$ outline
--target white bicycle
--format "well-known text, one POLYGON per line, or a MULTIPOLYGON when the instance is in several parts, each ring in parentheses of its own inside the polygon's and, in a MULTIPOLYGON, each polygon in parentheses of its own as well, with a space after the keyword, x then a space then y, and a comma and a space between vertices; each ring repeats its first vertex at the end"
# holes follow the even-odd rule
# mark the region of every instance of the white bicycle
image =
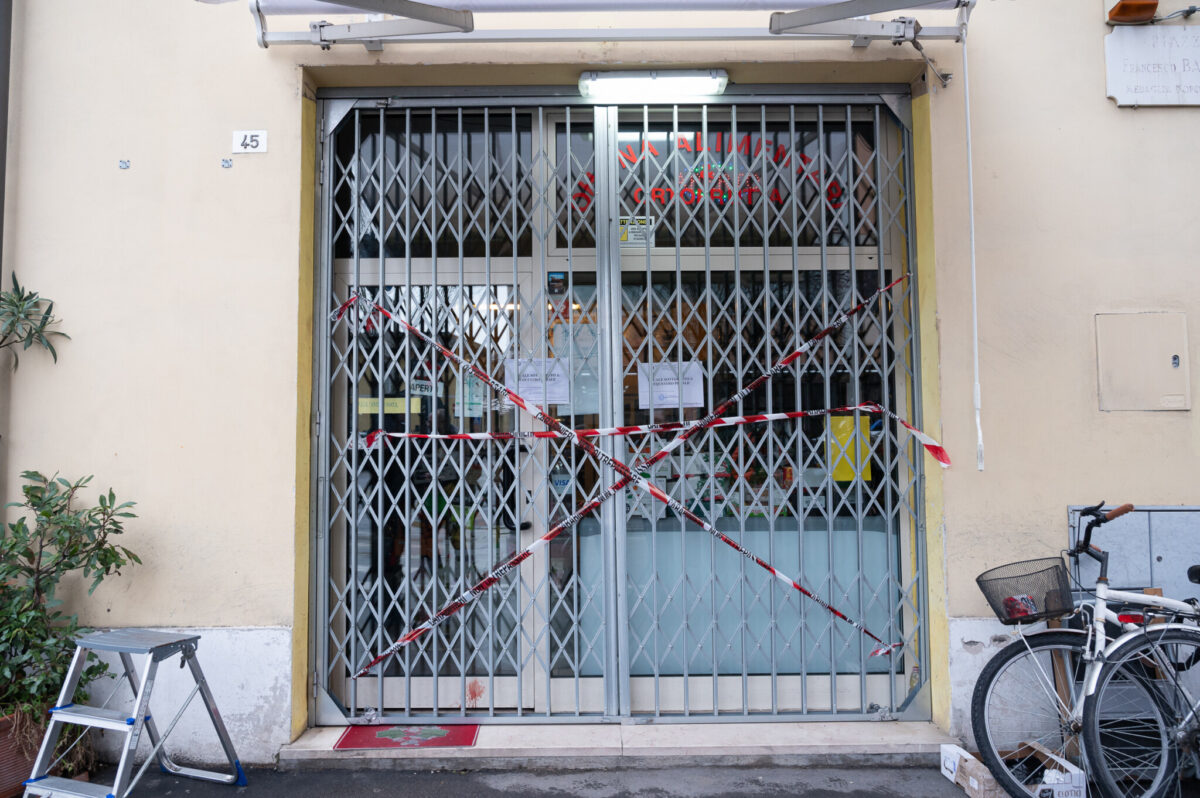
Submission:
POLYGON ((1105 798, 1159 798, 1179 784, 1182 743, 1197 716, 1177 708, 1200 691, 1166 690, 1168 674, 1190 673, 1200 659, 1200 632, 1195 626, 1200 610, 1195 598, 1184 601, 1108 588, 1108 553, 1090 544, 1093 530, 1134 509, 1128 504, 1103 513, 1103 502, 1080 513, 1089 520, 1085 532, 1066 554, 1073 559, 1088 555, 1101 566, 1090 599, 1075 603, 1062 557, 1015 562, 983 573, 976 580, 1002 623, 1018 625, 1019 639, 995 654, 980 674, 972 699, 972 727, 983 760, 1005 790, 1015 798, 1032 795, 1047 771, 1063 759, 1086 770, 1105 798), (1083 622, 1071 627, 1023 634, 1023 625, 1074 615, 1083 622), (1174 649, 1192 646, 1182 660, 1174 649))

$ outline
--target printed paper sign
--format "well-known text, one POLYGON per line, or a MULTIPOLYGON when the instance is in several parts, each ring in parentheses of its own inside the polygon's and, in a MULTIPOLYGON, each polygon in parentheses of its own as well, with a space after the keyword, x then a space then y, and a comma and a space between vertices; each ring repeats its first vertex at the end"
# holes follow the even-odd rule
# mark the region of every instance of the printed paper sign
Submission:
POLYGON ((529 402, 541 405, 564 404, 570 402, 570 382, 568 364, 565 359, 547 358, 522 358, 518 359, 505 359, 505 386, 529 402))
POLYGON ((704 382, 703 369, 698 361, 678 362, 638 363, 638 389, 639 409, 649 409, 653 399, 653 407, 659 409, 681 407, 704 407, 704 382))
POLYGON ((434 396, 433 382, 420 379, 409 379, 407 387, 408 391, 408 395, 416 397, 425 396, 434 396))
POLYGON ((1200 106, 1200 25, 1117 26, 1105 39, 1105 50, 1107 74, 1107 94, 1120 106, 1200 106))
POLYGON ((454 402, 454 413, 456 417, 477 418, 482 418, 487 390, 479 380, 468 377, 464 377, 456 386, 454 402))
POLYGON ((833 480, 838 481, 853 481, 857 475, 866 480, 872 479, 870 452, 870 418, 861 415, 858 420, 858 438, 857 455, 851 442, 855 435, 855 420, 853 416, 829 416, 829 423, 835 443, 834 448, 835 463, 833 470, 833 480), (861 474, 858 468, 861 462, 861 474))
POLYGON ((619 220, 619 238, 621 247, 642 247, 653 244, 654 217, 650 216, 628 217, 623 215, 619 220))
MULTIPOLYGON (((420 398, 407 399, 403 397, 385 397, 383 413, 388 414, 402 414, 406 412, 420 412, 420 398)), ((379 397, 359 397, 358 404, 358 411, 360 415, 378 415, 380 407, 379 397)))
POLYGON ((589 323, 574 324, 571 333, 571 364, 574 375, 574 384, 573 399, 569 412, 578 415, 594 414, 599 413, 600 400, 598 331, 597 325, 589 323))

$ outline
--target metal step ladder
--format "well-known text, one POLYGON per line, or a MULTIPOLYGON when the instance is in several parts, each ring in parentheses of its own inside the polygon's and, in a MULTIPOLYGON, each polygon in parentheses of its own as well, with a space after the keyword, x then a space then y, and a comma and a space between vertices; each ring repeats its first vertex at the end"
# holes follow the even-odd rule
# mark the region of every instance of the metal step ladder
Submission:
POLYGON ((79 796, 85 798, 126 798, 152 760, 156 759, 164 771, 175 775, 238 786, 247 785, 245 775, 196 657, 199 636, 137 629, 89 633, 74 640, 77 647, 34 765, 32 777, 24 782, 26 796, 79 796), (48 775, 60 733, 70 724, 113 731, 125 737, 114 784, 110 786, 77 781, 48 775), (198 692, 201 696, 233 772, 227 773, 184 767, 173 762, 163 748, 163 743, 198 692), (126 678, 135 696, 132 712, 72 704, 89 651, 105 651, 119 654, 126 678), (150 697, 159 663, 175 655, 181 655, 180 667, 188 665, 196 685, 164 733, 160 734, 149 712, 150 697), (136 776, 131 773, 143 727, 149 735, 153 748, 136 776), (147 655, 139 678, 132 659, 135 654, 147 655))

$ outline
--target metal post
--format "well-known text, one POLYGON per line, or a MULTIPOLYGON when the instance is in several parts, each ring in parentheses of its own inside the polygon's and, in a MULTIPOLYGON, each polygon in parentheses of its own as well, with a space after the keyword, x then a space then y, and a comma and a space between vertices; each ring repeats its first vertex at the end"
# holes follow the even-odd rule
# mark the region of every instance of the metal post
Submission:
POLYGON ((7 158, 8 109, 9 105, 12 25, 12 0, 0 0, 0 258, 3 257, 5 193, 7 158))

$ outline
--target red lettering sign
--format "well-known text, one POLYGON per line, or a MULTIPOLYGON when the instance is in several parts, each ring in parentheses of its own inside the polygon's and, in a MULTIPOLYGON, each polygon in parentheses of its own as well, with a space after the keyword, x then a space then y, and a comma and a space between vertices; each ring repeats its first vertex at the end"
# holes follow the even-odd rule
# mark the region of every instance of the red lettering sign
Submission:
POLYGON ((576 208, 580 214, 586 213, 594 198, 595 173, 587 172, 584 177, 577 182, 577 186, 578 191, 571 196, 576 208))
MULTIPOLYGON (((710 201, 722 206, 736 194, 748 207, 754 205, 760 197, 781 208, 787 200, 779 185, 773 185, 768 192, 763 186, 763 175, 752 169, 735 173, 733 168, 715 164, 698 166, 677 176, 676 186, 650 187, 648 200, 644 187, 636 187, 631 194, 636 204, 654 204, 663 209, 676 199, 685 205, 694 205, 707 195, 710 201)), ((668 134, 668 142, 674 136, 676 150, 691 153, 712 152, 723 155, 734 151, 734 137, 717 130, 708 136, 713 147, 706 147, 701 130, 690 134, 680 132, 668 134)), ((776 144, 771 158, 773 165, 789 168, 793 154, 799 163, 794 174, 802 182, 809 182, 821 189, 822 179, 819 169, 811 169, 813 158, 803 152, 791 153, 783 144, 776 144)), ((616 151, 622 169, 634 168, 648 154, 661 158, 660 152, 651 141, 643 139, 639 154, 632 144, 616 151)), ((595 197, 595 175, 589 172, 577 182, 572 201, 579 214, 587 213, 595 197)), ((738 154, 752 160, 761 157, 765 145, 771 154, 770 142, 747 133, 736 142, 738 154)), ((825 176, 824 195, 832 210, 843 208, 846 191, 840 180, 834 176, 825 176)))

